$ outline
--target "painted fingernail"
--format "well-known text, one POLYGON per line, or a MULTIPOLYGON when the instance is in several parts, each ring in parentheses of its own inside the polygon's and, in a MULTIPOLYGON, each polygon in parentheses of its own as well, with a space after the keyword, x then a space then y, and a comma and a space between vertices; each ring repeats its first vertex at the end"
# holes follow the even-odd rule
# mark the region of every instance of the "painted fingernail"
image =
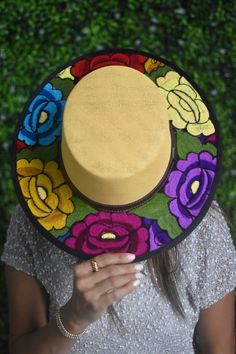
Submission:
POLYGON ((136 273, 135 276, 135 278, 140 279, 144 276, 142 273, 136 273))
POLYGON ((140 284, 140 280, 135 280, 133 283, 134 288, 135 287, 139 285, 140 284))
POLYGON ((131 254, 126 254, 126 258, 129 260, 134 260, 135 259, 135 255, 130 253, 131 254))
POLYGON ((135 264, 134 268, 135 268, 136 271, 140 271, 143 270, 143 265, 141 264, 135 264))

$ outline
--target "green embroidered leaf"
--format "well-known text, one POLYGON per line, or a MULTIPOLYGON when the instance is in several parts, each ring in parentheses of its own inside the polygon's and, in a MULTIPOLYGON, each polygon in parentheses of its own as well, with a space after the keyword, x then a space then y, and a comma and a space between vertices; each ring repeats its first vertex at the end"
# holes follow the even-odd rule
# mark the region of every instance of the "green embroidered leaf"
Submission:
POLYGON ((58 77, 57 77, 53 79, 52 78, 51 82, 54 87, 62 91, 63 93, 64 99, 68 99, 67 98, 74 86, 74 84, 72 80, 68 78, 64 79, 62 79, 58 77))
POLYGON ((97 212, 97 210, 93 208, 81 199, 77 197, 74 197, 70 199, 73 203, 75 207, 75 208, 74 212, 70 215, 68 216, 67 221, 67 226, 70 227, 74 222, 79 221, 85 218, 88 214, 97 212))
POLYGON ((151 73, 150 74, 146 74, 150 79, 156 83, 156 79, 159 77, 161 77, 165 76, 167 72, 173 70, 173 69, 169 68, 171 67, 165 65, 164 67, 160 67, 156 70, 155 70, 151 73))
POLYGON ((190 152, 194 152, 198 153, 202 151, 206 151, 210 152, 213 156, 216 156, 216 152, 217 152, 216 148, 213 144, 209 143, 205 144, 202 144, 198 137, 195 137, 191 135, 186 132, 180 130, 176 130, 177 138, 177 150, 178 154, 181 159, 185 159, 188 153, 190 152))
POLYGON ((33 151, 26 149, 21 150, 21 152, 17 154, 17 160, 22 159, 33 160, 31 159, 37 158, 45 162, 47 162, 53 160, 57 160, 58 142, 55 142, 55 143, 46 147, 44 146, 35 148, 33 151))
POLYGON ((68 232, 69 228, 67 227, 64 228, 59 230, 54 229, 54 227, 51 231, 51 234, 57 238, 64 235, 68 232))
POLYGON ((73 202, 75 209, 73 213, 67 217, 67 226, 62 229, 58 230, 53 229, 51 232, 53 236, 58 237, 65 235, 69 230, 72 225, 77 221, 79 221, 78 222, 85 218, 88 214, 97 212, 97 210, 91 207, 83 201, 77 197, 72 197, 71 200, 73 202))
POLYGON ((161 193, 155 195, 150 201, 139 207, 133 210, 134 213, 140 216, 150 218, 158 221, 159 226, 163 229, 167 231, 170 237, 173 238, 177 237, 181 232, 182 231, 176 219, 170 212, 168 207, 168 203, 170 199, 165 195, 161 193))

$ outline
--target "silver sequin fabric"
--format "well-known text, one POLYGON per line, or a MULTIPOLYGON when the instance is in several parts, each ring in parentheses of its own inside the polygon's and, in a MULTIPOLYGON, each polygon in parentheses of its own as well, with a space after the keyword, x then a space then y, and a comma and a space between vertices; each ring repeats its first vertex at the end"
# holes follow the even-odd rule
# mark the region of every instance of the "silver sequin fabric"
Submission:
MULTIPOLYGON (((185 239, 177 245, 179 253, 178 289, 185 314, 184 319, 177 315, 170 303, 162 293, 159 287, 154 288, 147 267, 146 261, 143 261, 145 275, 136 289, 114 305, 116 311, 125 328, 122 332, 115 325, 110 315, 106 313, 89 327, 84 334, 73 346, 70 353, 129 354, 145 353, 150 354, 189 354, 194 353, 192 341, 194 329, 199 317, 200 310, 208 308, 234 289, 236 285, 236 253, 228 227, 221 213, 217 209, 217 205, 214 201, 215 206, 211 207, 204 218, 195 230, 185 239)), ((55 315, 57 309, 68 301, 71 296, 73 287, 73 267, 77 261, 76 257, 66 253, 40 235, 25 215, 20 206, 17 206, 12 216, 1 260, 20 271, 36 278, 44 287, 49 295, 50 302, 49 311, 50 318, 55 315)))

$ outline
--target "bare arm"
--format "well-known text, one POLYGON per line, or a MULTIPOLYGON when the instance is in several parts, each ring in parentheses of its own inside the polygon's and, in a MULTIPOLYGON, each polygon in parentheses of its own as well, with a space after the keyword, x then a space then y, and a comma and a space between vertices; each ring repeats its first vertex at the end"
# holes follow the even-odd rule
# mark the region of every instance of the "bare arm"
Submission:
MULTIPOLYGON (((27 275, 9 266, 6 266, 6 276, 9 302, 10 336, 9 344, 10 354, 63 354, 68 353, 75 341, 67 338, 62 335, 57 327, 55 319, 48 322, 47 315, 48 302, 45 290, 35 278, 27 275)), ((100 268, 99 272, 95 273, 91 272, 91 266, 89 261, 84 262, 74 267, 74 285, 72 297, 61 309, 61 315, 64 325, 69 332, 76 334, 83 332, 89 324, 97 320, 114 301, 118 301, 124 296, 133 291, 136 285, 136 273, 138 272, 137 265, 129 264, 132 261, 126 257, 126 254, 107 254, 96 257, 100 268), (113 292, 106 292, 112 288, 113 292)))
POLYGON ((201 349, 203 354, 235 354, 235 335, 234 312, 234 304, 235 296, 233 291, 225 296, 219 301, 208 308, 200 311, 198 326, 198 333, 200 341, 201 349))
POLYGON ((28 354, 26 353, 44 354, 53 353, 64 354, 70 349, 74 342, 75 341, 63 337, 58 330, 54 320, 48 323, 47 314, 48 302, 47 295, 44 289, 34 277, 29 276, 24 273, 6 265, 6 276, 8 292, 9 312, 10 333, 9 334, 9 350, 11 354, 28 354))

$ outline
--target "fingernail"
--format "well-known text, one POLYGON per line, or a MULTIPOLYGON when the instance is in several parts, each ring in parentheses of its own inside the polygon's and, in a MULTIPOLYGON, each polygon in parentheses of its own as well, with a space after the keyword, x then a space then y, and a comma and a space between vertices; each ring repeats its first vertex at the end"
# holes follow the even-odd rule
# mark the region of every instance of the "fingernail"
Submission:
POLYGON ((138 280, 139 279, 143 277, 144 275, 141 273, 136 273, 135 276, 138 280))
POLYGON ((135 280, 133 283, 134 288, 135 287, 139 285, 140 284, 140 280, 135 280))
POLYGON ((131 254, 127 254, 126 256, 128 260, 134 260, 136 256, 135 255, 130 253, 131 254))
POLYGON ((140 271, 143 270, 143 265, 141 264, 135 264, 135 266, 134 266, 136 271, 140 271))

